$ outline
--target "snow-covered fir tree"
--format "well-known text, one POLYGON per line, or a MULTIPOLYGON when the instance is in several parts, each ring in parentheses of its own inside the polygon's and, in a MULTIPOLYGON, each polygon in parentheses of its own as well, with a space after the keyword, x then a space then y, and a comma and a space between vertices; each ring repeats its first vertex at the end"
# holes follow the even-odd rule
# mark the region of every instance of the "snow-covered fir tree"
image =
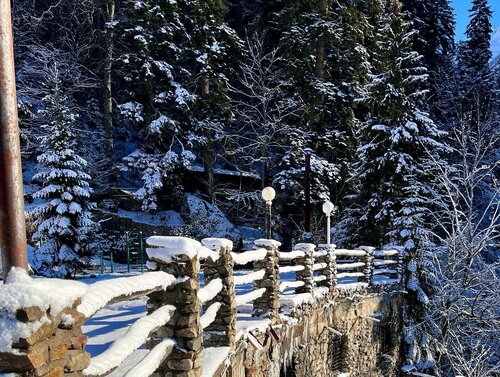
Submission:
POLYGON ((350 209, 351 215, 344 219, 345 223, 351 225, 351 234, 358 235, 351 242, 358 244, 384 245, 388 243, 404 245, 407 255, 407 305, 413 309, 406 312, 405 325, 405 338, 408 362, 415 364, 422 370, 434 369, 433 351, 426 333, 420 332, 419 323, 425 318, 425 308, 429 300, 421 282, 432 279, 432 270, 428 268, 429 258, 421 252, 421 246, 426 240, 426 217, 433 196, 428 184, 433 180, 433 166, 439 159, 439 153, 445 148, 439 141, 441 134, 427 113, 422 110, 422 99, 425 95, 426 70, 419 62, 419 54, 412 50, 411 46, 414 32, 408 29, 407 23, 402 19, 401 4, 396 1, 389 1, 380 21, 380 33, 378 47, 374 52, 373 73, 367 87, 366 103, 370 111, 360 133, 359 160, 356 171, 358 193, 350 209))
POLYGON ((215 199, 215 182, 214 171, 217 160, 225 156, 224 147, 228 140, 226 132, 232 117, 231 104, 228 92, 228 84, 229 78, 237 74, 235 69, 240 58, 243 43, 234 30, 229 27, 225 21, 227 10, 225 3, 220 0, 193 0, 186 3, 185 13, 186 17, 186 28, 190 37, 191 81, 191 89, 197 96, 197 101, 192 107, 190 123, 192 128, 189 137, 189 141, 201 159, 204 168, 207 199, 213 203, 215 199))
POLYGON ((476 119, 484 120, 489 115, 492 96, 493 82, 490 61, 492 57, 491 44, 491 37, 493 29, 491 23, 492 11, 488 0, 474 0, 472 4, 470 20, 466 30, 467 40, 462 51, 462 55, 459 58, 461 63, 466 69, 466 77, 463 79, 468 87, 468 109, 473 112, 472 116, 476 119))
POLYGON ((303 201, 302 190, 296 189, 303 186, 304 148, 310 148, 314 150, 311 160, 313 177, 312 192, 314 202, 319 204, 327 198, 337 199, 345 189, 346 181, 355 154, 356 146, 355 132, 359 125, 354 111, 357 99, 362 96, 363 84, 370 67, 365 42, 372 29, 368 21, 367 13, 372 10, 373 2, 363 3, 349 1, 340 3, 327 1, 280 1, 276 14, 276 20, 273 27, 281 35, 280 42, 284 57, 285 68, 293 81, 293 90, 300 95, 305 104, 304 116, 296 122, 297 132, 290 133, 289 149, 284 158, 276 178, 277 184, 285 189, 290 199, 299 204, 303 201))
POLYGON ((72 107, 72 100, 62 91, 56 69, 54 73, 54 86, 43 101, 45 106, 39 113, 46 122, 42 127, 44 134, 41 138, 41 149, 43 153, 38 156, 39 170, 33 177, 34 182, 41 185, 41 189, 33 194, 33 198, 43 201, 29 212, 29 217, 33 219, 33 224, 36 230, 32 238, 41 244, 34 254, 34 264, 38 272, 48 277, 68 277, 81 269, 92 255, 91 240, 99 225, 92 220, 92 211, 96 205, 90 201, 92 190, 89 183, 91 176, 85 172, 87 168, 87 161, 79 156, 76 150, 78 138, 74 132, 79 113, 72 107))
POLYGON ((143 187, 137 191, 136 195, 142 202, 142 209, 155 212, 157 208, 157 193, 166 183, 173 188, 178 187, 180 173, 194 158, 188 139, 190 122, 189 114, 197 96, 185 85, 190 76, 185 66, 188 62, 189 40, 184 23, 184 15, 181 11, 182 1, 165 2, 156 0, 127 1, 120 20, 124 40, 128 42, 128 50, 121 55, 119 61, 125 74, 123 78, 128 88, 123 98, 126 102, 118 106, 123 118, 138 125, 142 139, 142 145, 125 159, 125 165, 123 169, 135 172, 143 182, 143 187))

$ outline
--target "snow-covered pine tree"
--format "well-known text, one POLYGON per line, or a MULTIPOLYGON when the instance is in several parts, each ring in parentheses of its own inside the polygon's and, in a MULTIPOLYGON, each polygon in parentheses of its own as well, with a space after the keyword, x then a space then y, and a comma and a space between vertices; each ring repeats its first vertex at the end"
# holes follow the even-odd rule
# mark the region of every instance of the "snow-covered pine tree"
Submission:
POLYGON ((425 318, 425 308, 428 303, 428 298, 421 282, 432 278, 432 270, 428 268, 428 255, 422 254, 420 244, 426 241, 426 216, 432 198, 428 183, 432 182, 434 161, 439 161, 439 152, 445 148, 439 141, 441 134, 426 112, 421 110, 425 91, 421 89, 427 79, 426 69, 420 64, 420 55, 411 49, 413 33, 403 19, 399 1, 387 1, 386 12, 381 16, 379 41, 373 57, 373 74, 367 86, 367 96, 365 101, 370 111, 360 133, 359 161, 357 171, 359 192, 356 197, 356 204, 353 210, 356 228, 355 233, 359 235, 356 243, 382 245, 389 243, 403 245, 407 254, 407 305, 413 309, 405 312, 405 338, 407 353, 407 362, 417 365, 421 370, 430 370, 434 368, 433 350, 429 338, 419 325, 425 318))
POLYGON ((302 138, 295 140, 289 140, 290 149, 283 160, 282 166, 277 176, 278 183, 287 189, 288 195, 298 204, 304 199, 297 187, 303 187, 304 148, 308 147, 314 150, 313 161, 313 175, 317 174, 320 184, 312 186, 313 200, 318 204, 326 198, 330 197, 335 201, 342 195, 355 153, 356 145, 355 134, 359 124, 355 116, 356 100, 362 96, 363 83, 369 70, 368 55, 364 42, 367 34, 371 33, 372 28, 363 12, 375 4, 371 2, 361 4, 355 1, 337 2, 324 1, 279 1, 276 13, 275 32, 280 34, 281 49, 283 53, 285 66, 293 80, 293 88, 304 99, 306 110, 303 117, 299 119, 296 126, 302 138))
POLYGON ((237 75, 235 69, 240 58, 243 44, 236 32, 226 24, 225 17, 227 10, 223 0, 193 0, 186 3, 184 11, 186 22, 186 29, 190 39, 190 62, 191 82, 190 87, 197 97, 196 103, 192 106, 190 114, 191 131, 189 137, 189 142, 197 152, 202 161, 205 174, 206 194, 209 201, 215 203, 215 184, 214 169, 218 158, 224 158, 224 145, 228 142, 226 131, 232 116, 230 99, 228 92, 228 83, 229 77, 237 75))
POLYGON ((44 100, 45 108, 39 112, 46 122, 42 127, 44 134, 41 138, 41 149, 43 153, 38 156, 39 171, 33 178, 34 182, 40 184, 42 188, 33 194, 33 199, 39 199, 44 202, 36 206, 29 212, 36 230, 32 238, 42 243, 34 255, 34 264, 38 272, 48 277, 68 277, 83 268, 93 252, 90 246, 92 233, 96 231, 98 224, 93 221, 91 212, 96 206, 90 200, 92 190, 89 184, 91 177, 86 173, 87 163, 76 151, 77 137, 73 131, 78 118, 78 113, 72 106, 71 101, 61 88, 56 68, 54 72, 54 86, 44 100))
POLYGON ((455 30, 455 20, 453 8, 449 0, 403 0, 403 9, 406 18, 416 32, 414 36, 413 49, 423 57, 422 62, 427 68, 430 74, 438 72, 448 56, 453 53, 455 44, 454 40, 455 30))
POLYGON ((189 63, 188 55, 191 50, 190 39, 185 26, 185 15, 181 9, 186 5, 181 1, 140 0, 142 1, 127 1, 120 18, 122 37, 128 48, 120 57, 119 62, 122 66, 124 85, 126 92, 122 98, 124 102, 118 107, 123 117, 140 126, 142 145, 125 159, 123 169, 137 173, 144 185, 135 194, 142 202, 142 209, 155 212, 157 208, 157 193, 166 183, 174 188, 179 186, 179 177, 183 170, 194 158, 188 139, 191 108, 197 97, 188 88, 187 81, 191 79, 188 69, 189 63))
POLYGON ((473 112, 472 117, 480 121, 484 120, 488 116, 491 109, 491 104, 493 85, 492 74, 490 66, 490 61, 492 57, 491 44, 491 37, 493 29, 491 23, 492 11, 488 0, 473 0, 472 4, 470 20, 466 31, 467 39, 465 46, 459 59, 466 69, 467 76, 465 81, 469 87, 468 104, 469 109, 473 112))

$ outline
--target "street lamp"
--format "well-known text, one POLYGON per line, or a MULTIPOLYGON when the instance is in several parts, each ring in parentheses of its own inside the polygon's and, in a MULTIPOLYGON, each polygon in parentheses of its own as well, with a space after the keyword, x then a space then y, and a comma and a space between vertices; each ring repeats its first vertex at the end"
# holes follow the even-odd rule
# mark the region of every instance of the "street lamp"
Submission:
POLYGON ((266 229, 267 237, 268 239, 272 239, 271 221, 271 210, 272 202, 275 198, 276 194, 275 190, 271 187, 267 187, 262 190, 262 197, 266 204, 266 229))
POLYGON ((330 218, 332 213, 335 209, 335 206, 329 201, 328 201, 323 204, 322 209, 325 214, 327 218, 327 235, 326 239, 327 239, 326 243, 329 244, 331 243, 330 237, 331 237, 330 229, 331 227, 330 222, 330 218))

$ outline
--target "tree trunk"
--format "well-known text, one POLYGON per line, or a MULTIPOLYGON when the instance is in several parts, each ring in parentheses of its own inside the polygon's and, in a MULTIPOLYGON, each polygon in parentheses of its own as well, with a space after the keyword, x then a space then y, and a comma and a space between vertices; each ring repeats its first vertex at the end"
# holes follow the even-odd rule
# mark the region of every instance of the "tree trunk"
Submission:
MULTIPOLYGON (((315 75, 318 79, 322 79, 325 75, 326 46, 326 31, 323 31, 318 38, 316 50, 315 75)), ((320 123, 321 113, 315 109, 323 103, 323 95, 318 94, 313 101, 313 111, 311 115, 311 121, 312 125, 320 123)), ((323 17, 327 17, 328 7, 328 0, 321 0, 319 4, 319 12, 323 17)))
MULTIPOLYGON (((202 152, 205 180, 208 198, 210 203, 213 204, 215 203, 215 182, 214 171, 216 159, 213 144, 211 140, 211 136, 209 133, 207 143, 204 147, 202 152)), ((201 87, 202 97, 205 98, 210 95, 210 89, 209 82, 208 78, 204 76, 201 81, 201 87)))
POLYGON ((109 189, 116 188, 118 177, 117 169, 115 169, 114 142, 113 109, 112 86, 112 68, 114 44, 114 26, 108 24, 113 23, 115 15, 115 0, 106 0, 105 9, 106 22, 105 29, 105 51, 104 74, 104 121, 106 136, 106 141, 108 157, 111 165, 111 170, 109 180, 109 189))

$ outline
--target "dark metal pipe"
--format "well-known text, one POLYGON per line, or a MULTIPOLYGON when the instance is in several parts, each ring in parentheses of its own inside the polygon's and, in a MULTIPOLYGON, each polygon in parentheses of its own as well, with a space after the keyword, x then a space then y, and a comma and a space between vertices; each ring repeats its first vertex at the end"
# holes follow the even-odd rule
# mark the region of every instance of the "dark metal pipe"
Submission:
POLYGON ((310 239, 311 225, 310 187, 310 159, 312 151, 309 147, 304 150, 305 156, 305 171, 304 194, 305 205, 304 210, 304 230, 306 239, 310 239))
POLYGON ((24 207, 19 129, 18 120, 15 77, 11 9, 11 0, 0 0, 0 249, 2 256, 4 282, 11 267, 20 267, 26 270, 28 269, 24 207))

